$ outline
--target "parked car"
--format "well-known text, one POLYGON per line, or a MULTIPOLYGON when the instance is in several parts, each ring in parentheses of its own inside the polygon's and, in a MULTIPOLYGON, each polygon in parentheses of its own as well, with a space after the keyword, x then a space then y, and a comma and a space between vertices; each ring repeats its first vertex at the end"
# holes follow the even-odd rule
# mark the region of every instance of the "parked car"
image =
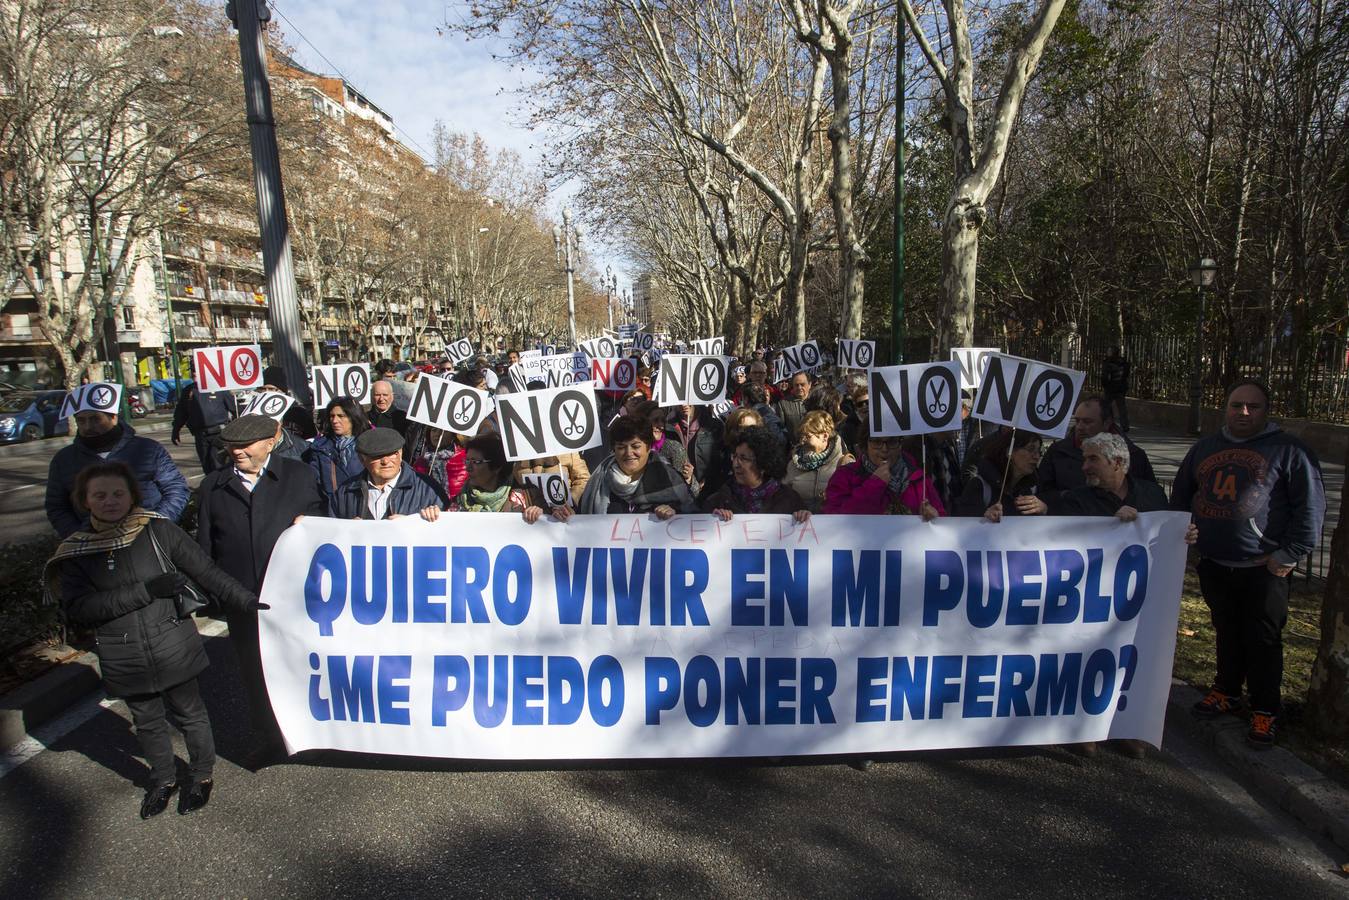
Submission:
POLYGON ((56 435, 67 435, 69 431, 69 420, 58 415, 66 393, 64 390, 13 392, 0 397, 0 444, 30 441, 56 435))

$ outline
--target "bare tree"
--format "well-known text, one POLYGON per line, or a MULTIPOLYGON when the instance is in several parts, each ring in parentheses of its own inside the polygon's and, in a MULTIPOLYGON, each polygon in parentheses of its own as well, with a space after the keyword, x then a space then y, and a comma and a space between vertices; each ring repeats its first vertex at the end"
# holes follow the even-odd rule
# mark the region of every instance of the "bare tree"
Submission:
POLYGON ((1012 44, 1005 72, 990 113, 988 128, 982 142, 976 133, 975 58, 965 0, 942 0, 940 13, 934 9, 930 15, 938 35, 944 27, 944 41, 930 36, 911 0, 900 0, 905 18, 941 90, 954 160, 954 187, 943 217, 943 308, 939 324, 940 349, 969 344, 973 338, 979 237, 987 216, 986 204, 998 180, 1025 91, 1064 4, 1064 0, 1039 0, 1023 32, 1012 44))
POLYGON ((197 4, 102 0, 14 0, 0 5, 0 78, 7 94, 0 104, 0 134, 4 173, 0 180, 0 209, 6 262, 36 299, 31 318, 60 359, 68 387, 78 384, 82 373, 100 356, 101 333, 111 305, 123 292, 143 251, 141 244, 216 171, 238 160, 239 140, 229 45, 222 20, 197 4))

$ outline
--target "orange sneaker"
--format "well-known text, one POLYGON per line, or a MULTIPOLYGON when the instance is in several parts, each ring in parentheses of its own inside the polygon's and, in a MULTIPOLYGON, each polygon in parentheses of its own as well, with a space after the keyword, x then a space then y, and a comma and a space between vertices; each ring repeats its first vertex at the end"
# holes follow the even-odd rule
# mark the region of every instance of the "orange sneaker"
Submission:
POLYGON ((1273 747, 1276 739, 1278 717, 1274 714, 1262 711, 1253 710, 1251 716, 1250 727, 1247 734, 1247 739, 1250 744, 1258 749, 1269 749, 1273 747))
POLYGON ((1206 719, 1213 718, 1225 713, 1235 713, 1239 711, 1242 705, 1240 697, 1226 694, 1212 688, 1205 698, 1194 705, 1191 710, 1195 716, 1206 719))

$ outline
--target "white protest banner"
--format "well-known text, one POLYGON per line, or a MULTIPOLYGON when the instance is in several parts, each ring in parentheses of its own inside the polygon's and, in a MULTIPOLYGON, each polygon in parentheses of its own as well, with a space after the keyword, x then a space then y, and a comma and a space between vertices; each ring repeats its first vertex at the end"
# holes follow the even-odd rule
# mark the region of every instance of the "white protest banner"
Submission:
POLYGON ((543 381, 546 387, 555 387, 572 384, 579 381, 588 381, 591 377, 591 358, 583 352, 547 355, 522 359, 507 370, 516 391, 525 391, 530 381, 543 381))
POLYGON ((64 397, 59 412, 59 417, 64 419, 81 412, 91 411, 114 415, 119 415, 122 392, 122 388, 119 384, 94 382, 76 387, 64 397))
POLYGON ((1058 439, 1065 436, 1070 425, 1075 402, 1085 378, 1084 373, 1023 358, 996 353, 990 354, 985 374, 979 385, 972 415, 980 419, 1031 431, 1058 439))
POLYGON ((655 335, 648 333, 637 333, 633 339, 633 350, 637 352, 647 352, 655 349, 655 335))
POLYGON ((838 343, 838 366, 845 368, 870 369, 875 363, 875 341, 865 340, 851 340, 839 338, 838 343))
POLYGON ((959 365, 953 362, 916 364, 876 368, 869 371, 870 413, 869 429, 871 434, 886 437, 957 430, 961 424, 961 406, 959 392, 959 365))
POLYGON ((951 348, 951 359, 959 363, 961 372, 960 387, 962 391, 969 391, 976 390, 987 369, 989 359, 991 355, 1000 353, 1000 348, 951 348))
POLYGON ((236 391, 256 388, 262 385, 262 362, 259 344, 246 345, 206 347, 193 350, 193 360, 198 391, 206 393, 222 390, 236 391))
POLYGON ((493 395, 488 392, 438 376, 423 374, 415 383, 407 414, 409 420, 458 434, 477 435, 482 423, 494 410, 493 395))
POLYGON ((557 472, 549 472, 535 473, 531 472, 521 476, 524 483, 535 486, 539 491, 547 507, 566 507, 574 505, 568 481, 563 475, 557 472))
POLYGON ((725 337, 714 337, 712 338, 701 339, 693 342, 691 355, 714 356, 720 356, 725 354, 725 337))
POLYGON ((251 396, 241 409, 240 415, 261 415, 269 417, 279 422, 296 401, 290 395, 276 391, 259 391, 251 396))
POLYGON ((362 363, 340 363, 325 365, 311 365, 311 382, 316 410, 325 407, 334 399, 341 397, 351 397, 363 406, 369 403, 372 385, 370 372, 368 366, 362 363))
POLYGON ((544 352, 540 349, 528 349, 519 351, 518 356, 519 359, 534 358, 542 356, 544 352))
POLYGON ((784 348, 775 360, 774 373, 774 383, 791 377, 800 372, 811 372, 823 366, 823 358, 817 341, 812 340, 804 343, 784 348))
POLYGON ((636 386, 638 374, 637 360, 632 358, 592 360, 591 370, 596 389, 608 391, 625 392, 631 390, 636 386))
POLYGON ((579 342, 579 349, 592 359, 611 359, 619 356, 619 344, 612 337, 606 336, 579 342))
POLYGON ((445 354, 449 362, 456 367, 469 360, 475 356, 473 345, 468 338, 461 338, 445 346, 445 354))
POLYGON ((1062 744, 1126 738, 1161 744, 1185 561, 1187 513, 1159 512, 1126 524, 1112 518, 1023 517, 994 524, 978 519, 819 515, 798 526, 786 515, 678 516, 664 523, 639 515, 598 515, 526 525, 518 514, 450 513, 431 524, 416 518, 370 522, 307 517, 281 535, 262 589, 261 652, 269 696, 289 752, 316 749, 475 759, 596 759, 775 756, 1062 744))
POLYGON ((589 384, 497 395, 498 424, 508 460, 515 461, 572 452, 579 452, 603 444, 597 396, 589 384))
POLYGON ((728 357, 720 356, 670 354, 662 357, 656 375, 652 398, 662 407, 681 405, 715 405, 727 399, 730 382, 730 373, 734 360, 728 357))

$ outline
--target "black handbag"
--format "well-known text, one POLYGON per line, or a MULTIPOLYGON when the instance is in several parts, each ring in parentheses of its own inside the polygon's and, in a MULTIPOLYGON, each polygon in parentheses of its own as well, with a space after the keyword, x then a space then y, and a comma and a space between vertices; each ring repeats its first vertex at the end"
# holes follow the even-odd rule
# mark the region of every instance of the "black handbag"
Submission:
MULTIPOLYGON (((192 614, 209 606, 210 601, 203 591, 188 578, 184 585, 173 598, 178 619, 188 619, 192 614)), ((178 570, 161 546, 154 534, 152 526, 146 529, 161 569, 164 573, 170 573, 178 570)))

